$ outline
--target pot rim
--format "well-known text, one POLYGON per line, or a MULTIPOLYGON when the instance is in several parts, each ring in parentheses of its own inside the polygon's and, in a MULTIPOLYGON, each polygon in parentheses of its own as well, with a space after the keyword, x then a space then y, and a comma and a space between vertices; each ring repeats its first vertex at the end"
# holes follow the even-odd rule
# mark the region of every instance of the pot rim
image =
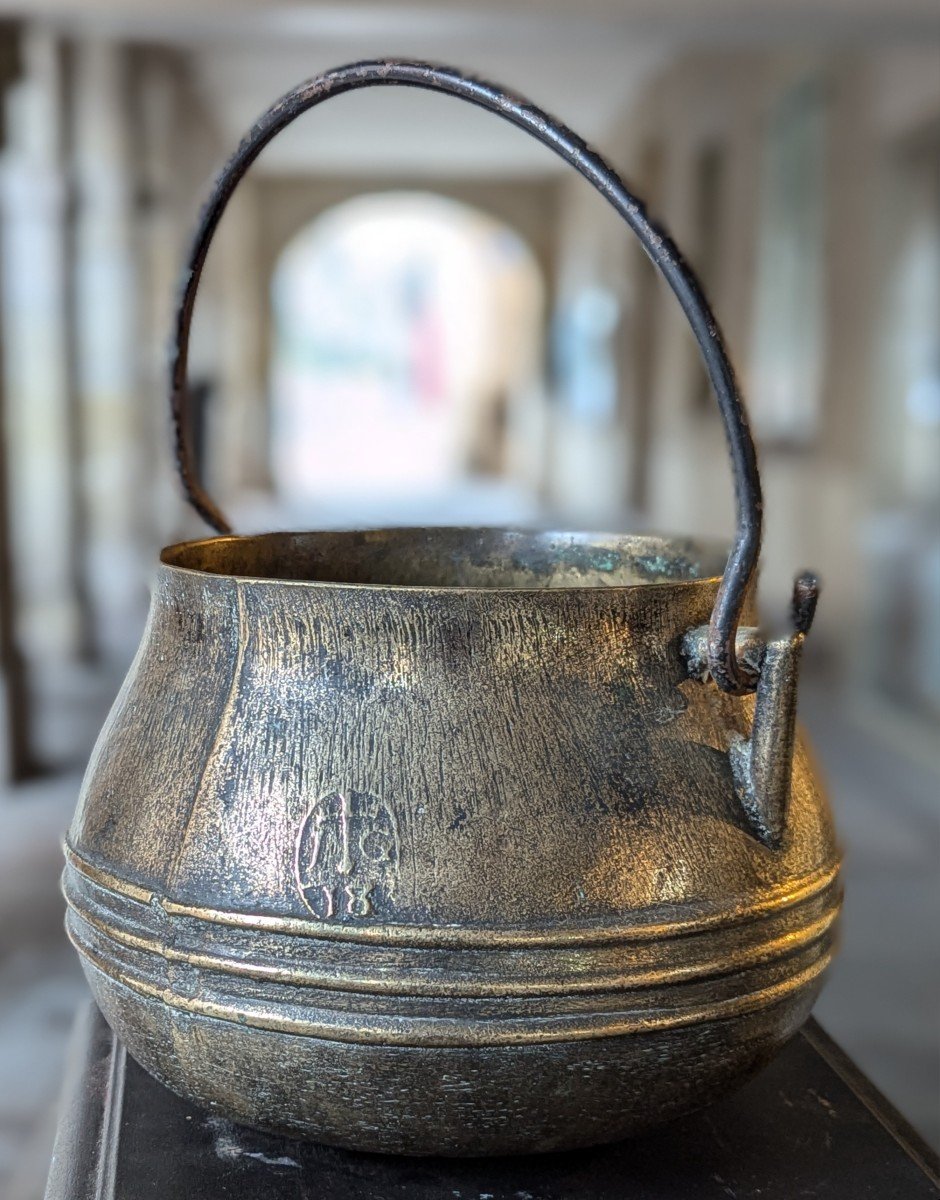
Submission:
POLYGON ((514 594, 590 592, 633 592, 640 589, 719 585, 731 544, 723 539, 652 532, 636 533, 524 528, 509 526, 388 526, 353 529, 287 530, 248 534, 226 534, 174 542, 160 550, 160 570, 176 574, 235 581, 239 584, 433 594, 493 593, 514 594), (440 549, 453 562, 454 540, 464 538, 463 558, 470 563, 472 549, 483 541, 506 547, 501 564, 503 570, 525 572, 512 558, 513 545, 549 552, 550 560, 572 574, 572 582, 515 583, 485 583, 399 582, 380 568, 375 579, 345 579, 332 576, 343 574, 334 549, 332 563, 328 551, 323 560, 324 578, 300 577, 260 570, 239 569, 239 564, 204 565, 199 556, 209 548, 228 547, 270 548, 271 544, 284 543, 283 554, 291 553, 291 543, 347 542, 349 550, 400 542, 403 551, 418 549, 429 551, 428 564, 439 576, 442 558, 435 558, 433 540, 440 539, 440 549), (592 583, 577 579, 578 572, 587 577, 588 571, 575 564, 565 565, 563 555, 566 548, 569 552, 612 549, 625 554, 625 561, 617 566, 591 564, 592 583), (597 577, 609 572, 612 578, 624 577, 623 582, 605 582, 597 577))

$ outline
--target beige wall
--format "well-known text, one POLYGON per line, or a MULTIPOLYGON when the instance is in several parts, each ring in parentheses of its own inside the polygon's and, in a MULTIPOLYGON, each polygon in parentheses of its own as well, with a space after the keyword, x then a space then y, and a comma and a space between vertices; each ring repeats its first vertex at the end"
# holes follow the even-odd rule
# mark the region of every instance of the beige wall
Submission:
MULTIPOLYGON (((763 576, 768 612, 784 611, 793 572, 805 565, 819 568, 827 586, 818 624, 819 639, 844 658, 852 654, 865 619, 865 576, 871 565, 862 559, 863 521, 878 499, 872 486, 872 462, 885 458, 898 434, 896 417, 903 399, 877 370, 883 342, 883 286, 894 249, 886 202, 899 148, 924 127, 940 128, 937 59, 929 49, 880 57, 754 53, 691 54, 663 72, 611 140, 615 158, 693 263, 709 269, 705 284, 724 329, 746 396, 755 402, 754 324, 757 240, 761 216, 760 163, 768 122, 780 95, 798 79, 816 76, 825 94, 825 232, 822 247, 824 345, 820 423, 817 436, 806 447, 763 445, 762 465, 766 499, 766 537, 763 576), (719 146, 724 162, 715 225, 701 229, 696 168, 707 148, 719 146)), ((631 486, 638 459, 624 452, 622 488, 645 510, 638 514, 655 527, 726 535, 732 527, 732 498, 718 413, 695 402, 702 385, 695 350, 677 305, 663 285, 650 285, 650 268, 634 253, 619 287, 626 300, 622 336, 622 396, 624 427, 644 442, 634 452, 649 455, 647 488, 631 486)), ((567 250, 579 254, 586 235, 601 238, 597 210, 571 198, 568 210, 567 250)), ((619 264, 623 260, 612 230, 599 257, 619 264)), ((616 470, 606 470, 610 498, 617 494, 616 470)))

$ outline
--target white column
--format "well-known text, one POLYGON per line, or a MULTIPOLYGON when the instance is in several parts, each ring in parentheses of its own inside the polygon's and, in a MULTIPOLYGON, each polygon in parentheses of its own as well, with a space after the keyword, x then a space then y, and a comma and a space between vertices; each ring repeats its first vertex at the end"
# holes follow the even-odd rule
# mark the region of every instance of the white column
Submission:
POLYGON ((140 58, 136 75, 140 122, 139 164, 142 207, 138 222, 140 276, 137 307, 142 439, 148 448, 140 478, 142 544, 154 558, 159 547, 182 534, 184 515, 180 490, 175 481, 168 407, 167 350, 185 243, 193 218, 180 170, 180 148, 187 134, 179 66, 169 53, 150 50, 140 58))
POLYGON ((61 47, 53 31, 38 25, 25 29, 22 42, 22 77, 9 93, 6 116, 10 139, 0 162, 0 211, 2 215, 2 255, 3 335, 5 348, 6 422, 10 507, 10 553, 15 581, 15 634, 24 655, 35 664, 59 662, 75 649, 77 624, 70 564, 70 484, 66 304, 67 271, 65 227, 67 200, 62 163, 62 94, 61 47))
POLYGON ((77 197, 75 237, 77 384, 82 421, 83 479, 88 521, 88 572, 100 644, 122 657, 138 631, 147 569, 141 553, 140 536, 150 447, 140 408, 140 392, 134 171, 130 85, 126 48, 107 40, 92 38, 75 43, 73 62, 74 91, 72 148, 77 197))
MULTIPOLYGON (((179 274, 200 206, 208 194, 213 169, 223 161, 226 150, 194 87, 184 59, 165 51, 149 50, 135 59, 135 81, 140 117, 138 160, 143 204, 137 223, 141 277, 138 314, 145 441, 152 449, 142 475, 144 542, 150 549, 177 537, 202 535, 209 531, 183 504, 172 457, 167 392, 167 348, 172 329, 179 274)), ((210 383, 212 392, 207 416, 205 482, 225 510, 244 488, 264 488, 268 485, 265 340, 265 324, 269 302, 268 281, 262 275, 258 242, 261 222, 256 187, 250 178, 240 184, 213 243, 196 306, 190 350, 190 381, 210 383)))
MULTIPOLYGON (((4 784, 28 776, 35 767, 28 670, 20 645, 17 617, 17 595, 15 563, 11 538, 11 518, 9 474, 10 446, 7 436, 5 381, 2 360, 0 355, 0 792, 4 784)), ((4 347, 0 337, 0 353, 4 347)))
POLYGON ((262 278, 258 242, 260 219, 257 191, 251 180, 243 180, 231 202, 211 252, 213 280, 218 284, 218 365, 207 430, 207 472, 226 509, 247 489, 264 489, 269 482, 268 451, 270 437, 266 400, 267 381, 264 354, 264 323, 270 300, 270 281, 262 278))

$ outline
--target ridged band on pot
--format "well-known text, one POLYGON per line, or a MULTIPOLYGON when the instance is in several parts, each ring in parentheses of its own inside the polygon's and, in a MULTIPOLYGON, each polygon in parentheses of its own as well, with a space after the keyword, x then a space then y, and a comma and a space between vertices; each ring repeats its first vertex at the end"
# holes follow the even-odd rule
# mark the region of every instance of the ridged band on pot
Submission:
POLYGON ((381 938, 369 943, 346 941, 336 929, 326 939, 315 921, 271 922, 261 931, 247 914, 196 914, 159 896, 130 897, 125 886, 70 852, 64 887, 70 910, 68 933, 85 958, 110 979, 182 1010, 254 1027, 347 1042, 450 1046, 521 1044, 600 1037, 693 1024, 759 1009, 812 984, 829 961, 840 893, 832 871, 765 900, 759 908, 631 927, 532 932, 475 930, 473 946, 455 946, 445 932, 429 928, 378 929, 381 938))
POLYGON ((139 1061, 170 1086, 237 1119, 375 1151, 464 1154, 558 1149, 628 1135, 706 1101, 761 1066, 807 1015, 831 953, 839 890, 835 872, 825 872, 748 906, 664 920, 662 912, 620 929, 513 930, 375 929, 376 938, 353 940, 312 920, 196 910, 124 883, 69 852, 65 879, 70 931, 102 1009, 139 1061))

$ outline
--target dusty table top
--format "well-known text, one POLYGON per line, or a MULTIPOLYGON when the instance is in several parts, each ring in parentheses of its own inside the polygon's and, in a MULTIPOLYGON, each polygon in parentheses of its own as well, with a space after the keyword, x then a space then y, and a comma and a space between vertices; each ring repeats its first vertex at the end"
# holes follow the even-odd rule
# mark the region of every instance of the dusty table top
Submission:
POLYGON ((169 1092, 130 1060, 92 1004, 76 1026, 46 1200, 333 1200, 691 1200, 795 1200, 806 1197, 835 1200, 917 1200, 940 1197, 940 1173, 935 1155, 812 1020, 763 1073, 738 1092, 708 1109, 641 1138, 591 1150, 526 1158, 477 1160, 411 1159, 356 1154, 243 1129, 204 1113, 169 1092))

